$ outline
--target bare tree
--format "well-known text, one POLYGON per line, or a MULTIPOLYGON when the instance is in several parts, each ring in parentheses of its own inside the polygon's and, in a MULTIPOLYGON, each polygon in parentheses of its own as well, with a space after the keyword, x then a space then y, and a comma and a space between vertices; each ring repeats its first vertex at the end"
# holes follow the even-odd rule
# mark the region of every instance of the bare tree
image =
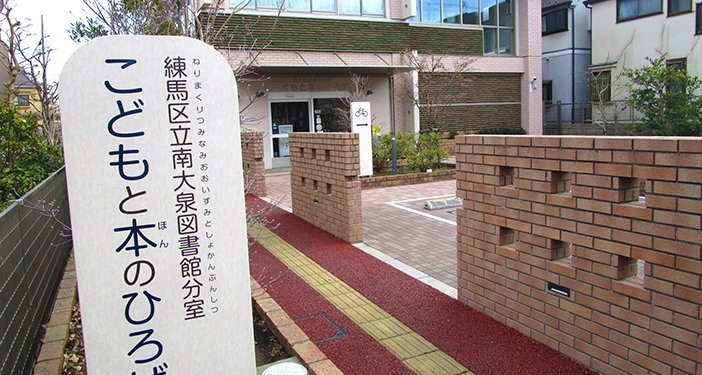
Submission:
MULTIPOLYGON (((277 23, 277 17, 266 35, 262 39, 256 31, 261 17, 253 17, 240 24, 230 22, 233 16, 245 7, 251 0, 242 0, 239 4, 230 5, 227 12, 224 0, 214 0, 196 9, 197 1, 173 0, 82 0, 89 16, 72 23, 68 33, 76 43, 107 35, 182 35, 198 39, 217 48, 225 49, 227 57, 237 79, 245 79, 253 73, 251 66, 265 48, 270 45, 272 32, 277 23)), ((277 15, 282 11, 282 1, 277 15)))
POLYGON ((471 64, 476 60, 471 58, 464 58, 456 59, 449 63, 449 55, 434 54, 430 52, 425 54, 419 54, 415 51, 406 51, 403 55, 408 65, 413 67, 416 71, 403 74, 400 79, 402 88, 399 94, 402 99, 409 104, 418 108, 424 121, 424 129, 441 131, 443 127, 443 122, 451 112, 454 105, 465 101, 467 94, 465 88, 472 78, 469 73, 471 64))
POLYGON ((2 82, 3 92, 0 101, 11 106, 19 91, 15 84, 18 75, 22 72, 21 61, 22 52, 24 47, 23 42, 28 36, 27 25, 23 24, 18 20, 12 16, 13 4, 9 2, 1 9, 0 13, 2 25, 2 42, 6 50, 2 59, 3 70, 7 75, 6 81, 2 82))
POLYGON ((618 95, 624 88, 621 81, 622 79, 621 71, 613 78, 611 70, 590 70, 591 86, 591 99, 595 115, 593 118, 593 123, 600 127, 604 135, 608 135, 608 126, 617 124, 621 117, 628 107, 625 101, 612 100, 613 97, 618 97, 618 95))
POLYGON ((8 52, 2 57, 3 71, 7 76, 6 80, 2 82, 4 90, 0 101, 8 105, 13 105, 14 99, 20 92, 20 87, 32 89, 30 104, 33 108, 41 125, 41 131, 50 144, 57 146, 60 142, 60 127, 56 110, 57 99, 56 84, 48 79, 47 70, 50 59, 51 48, 47 46, 42 23, 41 28, 41 37, 37 45, 32 49, 26 46, 27 40, 34 35, 30 30, 31 25, 18 20, 12 16, 13 4, 8 2, 0 13, 2 20, 2 43, 8 52))
MULTIPOLYGON (((107 35, 181 35, 196 38, 221 50, 229 63, 238 82, 247 84, 250 92, 240 93, 240 97, 246 99, 246 103, 240 109, 240 113, 244 111, 265 94, 264 83, 268 77, 258 75, 252 68, 257 59, 271 43, 272 35, 283 7, 283 1, 273 23, 266 33, 261 33, 259 25, 260 17, 251 17, 240 23, 231 22, 234 16, 252 0, 242 0, 226 9, 224 0, 213 0, 196 10, 197 1, 170 0, 83 0, 87 12, 90 16, 72 23, 68 33, 76 43, 107 35), (256 90, 251 90, 251 86, 256 86, 256 90)), ((261 118, 249 115, 241 118, 241 123, 249 125, 259 122, 261 118)))
POLYGON ((30 102, 40 120, 42 133, 50 144, 58 146, 61 142, 61 136, 60 121, 58 113, 58 102, 57 83, 49 81, 47 72, 48 66, 51 60, 50 55, 53 49, 48 46, 47 37, 44 33, 43 22, 42 16, 41 33, 41 38, 38 44, 32 51, 26 50, 20 51, 24 64, 24 74, 35 92, 38 100, 30 102))
POLYGON ((595 69, 590 70, 591 101, 593 106, 593 122, 602 129, 603 135, 607 135, 607 126, 613 124, 617 124, 622 114, 627 110, 628 106, 624 101, 611 99, 623 97, 622 93, 625 89, 622 74, 626 65, 627 50, 633 43, 636 32, 635 29, 629 40, 622 48, 614 59, 608 54, 604 61, 616 61, 620 66, 619 70, 613 77, 612 73, 616 67, 614 64, 608 67, 604 64, 595 69))
POLYGON ((72 39, 77 42, 81 42, 105 35, 186 35, 187 31, 184 19, 186 10, 185 2, 181 0, 83 0, 86 10, 91 16, 72 23, 69 32, 72 39))
MULTIPOLYGON (((371 94, 373 93, 371 89, 370 81, 368 76, 362 76, 355 73, 352 73, 350 78, 351 82, 345 96, 340 98, 343 105, 342 107, 332 107, 332 113, 334 117, 333 125, 333 129, 325 129, 328 130, 351 132, 351 116, 349 110, 352 102, 368 101, 371 94)), ((371 113, 371 123, 376 123, 376 116, 371 113)))

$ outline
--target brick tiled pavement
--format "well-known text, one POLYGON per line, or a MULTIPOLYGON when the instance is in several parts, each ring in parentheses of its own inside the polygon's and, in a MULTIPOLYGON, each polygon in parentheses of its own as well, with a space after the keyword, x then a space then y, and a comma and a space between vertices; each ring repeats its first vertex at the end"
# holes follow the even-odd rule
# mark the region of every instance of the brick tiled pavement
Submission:
MULTIPOLYGON (((363 190, 364 243, 386 255, 415 269, 451 287, 456 289, 456 226, 444 221, 455 222, 455 208, 438 211, 430 211, 423 208, 425 199, 447 196, 454 196, 456 191, 456 180, 450 180, 424 184, 363 190), (423 215, 407 210, 420 211, 423 215)), ((290 206, 290 177, 285 170, 269 170, 267 174, 266 184, 269 198, 275 200, 282 198, 282 207, 290 206)))

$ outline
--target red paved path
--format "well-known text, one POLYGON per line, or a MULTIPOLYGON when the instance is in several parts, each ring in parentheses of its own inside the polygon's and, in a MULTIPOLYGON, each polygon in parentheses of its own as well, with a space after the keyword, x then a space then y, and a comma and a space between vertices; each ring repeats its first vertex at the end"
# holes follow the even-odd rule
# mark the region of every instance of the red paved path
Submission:
MULTIPOLYGON (((596 374, 555 351, 522 335, 516 331, 500 324, 487 316, 465 306, 455 300, 300 219, 296 216, 276 207, 270 216, 279 226, 274 232, 319 264, 469 369, 479 375, 530 374, 596 374)), ((256 243, 250 251, 251 274, 314 341, 329 339, 336 329, 320 314, 324 314, 348 335, 318 343, 318 347, 347 375, 384 374, 412 374, 410 370, 382 346, 291 271, 260 245, 256 243)))

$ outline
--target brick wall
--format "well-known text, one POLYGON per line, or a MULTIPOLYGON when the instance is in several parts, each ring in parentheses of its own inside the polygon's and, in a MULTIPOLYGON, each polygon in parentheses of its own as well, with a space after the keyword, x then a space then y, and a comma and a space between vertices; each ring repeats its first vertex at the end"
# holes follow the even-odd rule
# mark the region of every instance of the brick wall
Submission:
MULTIPOLYGON (((419 80, 431 80, 431 91, 435 91, 436 95, 445 95, 455 102, 443 111, 438 126, 444 131, 471 131, 489 128, 502 127, 506 124, 521 125, 521 92, 520 75, 514 74, 485 74, 465 73, 465 79, 449 88, 441 85, 442 76, 434 73, 419 74, 419 80)), ((420 121, 422 130, 428 128, 427 111, 420 107, 420 121)), ((433 103, 446 103, 441 100, 434 99, 433 103)), ((445 75, 443 79, 449 79, 451 75, 445 75)))
POLYGON ((450 156, 451 154, 452 156, 456 154, 456 143, 455 139, 442 139, 441 142, 441 147, 446 149, 450 156))
POLYGON ((262 132, 241 132, 242 157, 245 179, 246 193, 262 197, 266 196, 266 185, 264 159, 264 149, 263 140, 266 134, 262 132))
POLYGON ((348 133, 289 133, 291 172, 291 195, 293 212, 300 217, 349 243, 362 242, 363 236, 361 183, 359 179, 360 167, 358 134, 348 133))
POLYGON ((607 374, 702 374, 702 291, 700 287, 702 271, 701 244, 702 190, 702 138, 461 136, 457 139, 458 151, 457 179, 458 193, 465 203, 458 213, 458 291, 460 301, 598 371, 607 374), (640 196, 640 183, 645 180, 645 198, 640 196))

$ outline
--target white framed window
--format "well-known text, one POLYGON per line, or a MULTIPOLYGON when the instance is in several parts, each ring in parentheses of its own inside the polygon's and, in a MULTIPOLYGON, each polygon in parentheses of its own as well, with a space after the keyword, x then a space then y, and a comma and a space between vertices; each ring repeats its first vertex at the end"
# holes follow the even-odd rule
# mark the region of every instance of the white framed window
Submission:
POLYGON ((14 104, 18 106, 22 106, 25 107, 30 105, 29 95, 18 95, 14 97, 14 104))
POLYGON ((662 5, 662 0, 617 0, 617 21, 624 21, 656 14, 659 14, 663 12, 662 5))
POLYGON ((677 14, 686 13, 692 11, 692 0, 668 0, 668 16, 677 15, 677 14))
POLYGON ((568 8, 564 8, 547 13, 542 16, 542 35, 546 35, 560 32, 568 30, 568 8))

